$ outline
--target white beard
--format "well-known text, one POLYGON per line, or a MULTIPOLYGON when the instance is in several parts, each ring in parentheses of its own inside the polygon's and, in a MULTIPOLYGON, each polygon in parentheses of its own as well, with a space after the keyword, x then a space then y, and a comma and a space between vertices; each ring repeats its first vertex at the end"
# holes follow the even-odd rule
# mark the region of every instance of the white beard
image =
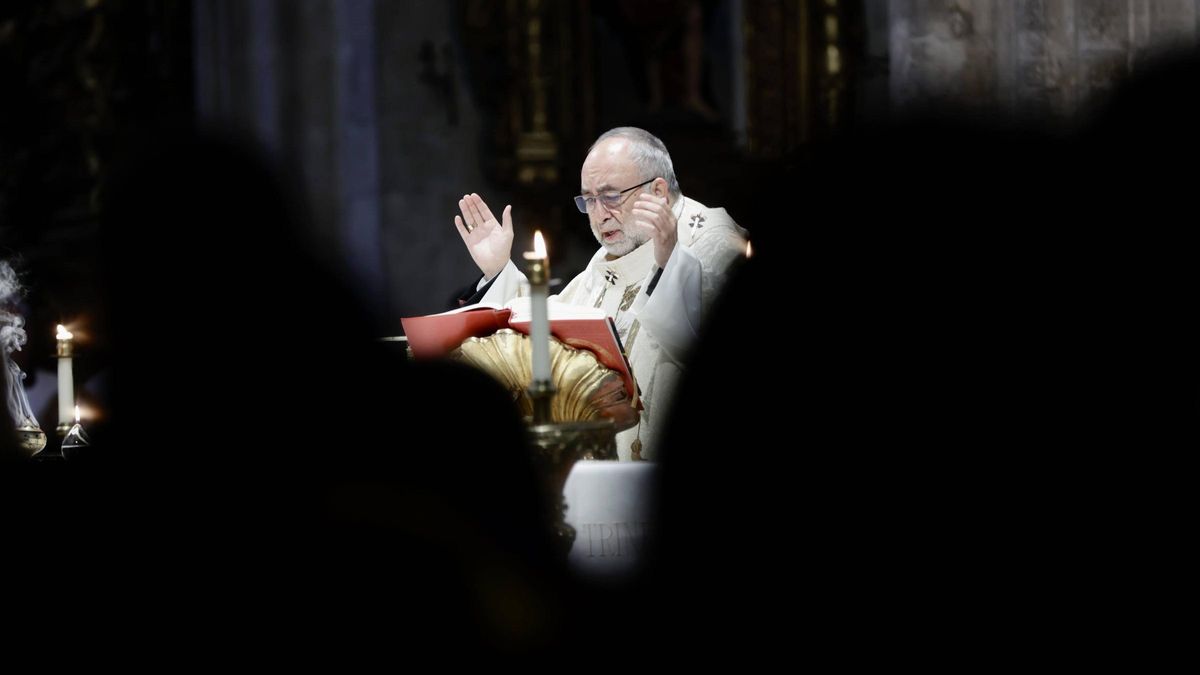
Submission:
POLYGON ((605 250, 607 254, 615 258, 624 256, 636 249, 649 240, 649 234, 632 235, 628 230, 622 230, 624 237, 619 241, 608 244, 603 242, 598 230, 594 229, 593 232, 597 240, 605 250))

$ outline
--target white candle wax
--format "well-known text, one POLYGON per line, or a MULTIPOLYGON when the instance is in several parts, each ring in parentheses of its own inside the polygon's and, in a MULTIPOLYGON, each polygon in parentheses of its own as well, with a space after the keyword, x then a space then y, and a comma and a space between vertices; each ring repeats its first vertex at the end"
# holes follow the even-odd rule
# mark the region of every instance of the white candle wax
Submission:
POLYGON ((535 231, 534 240, 534 251, 525 254, 526 259, 531 261, 532 266, 530 278, 531 298, 531 311, 532 369, 534 382, 549 382, 551 378, 551 371, 549 351, 549 343, 550 335, 547 304, 549 276, 548 254, 544 239, 540 231, 535 231))
POLYGON ((551 374, 549 350, 549 331, 547 298, 548 290, 545 284, 531 285, 531 308, 532 320, 531 329, 533 369, 533 380, 538 381, 549 381, 551 374))
POLYGON ((59 424, 69 426, 74 423, 75 401, 73 382, 73 368, 70 345, 73 335, 66 330, 64 326, 59 325, 56 337, 61 342, 67 343, 59 346, 59 354, 65 354, 58 357, 58 368, 57 372, 58 388, 58 400, 59 424))

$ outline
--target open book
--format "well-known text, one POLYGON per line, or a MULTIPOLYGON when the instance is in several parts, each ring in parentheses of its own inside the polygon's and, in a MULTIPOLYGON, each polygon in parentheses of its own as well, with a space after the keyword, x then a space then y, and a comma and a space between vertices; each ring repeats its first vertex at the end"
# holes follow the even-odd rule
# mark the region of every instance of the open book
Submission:
MULTIPOLYGON (((401 322, 414 358, 435 358, 447 355, 469 337, 484 337, 506 327, 528 335, 531 331, 530 297, 518 297, 503 306, 486 303, 471 305, 439 314, 402 318, 401 322)), ((593 352, 600 363, 621 375, 631 400, 639 400, 637 386, 613 321, 601 309, 571 305, 550 300, 548 306, 551 334, 564 345, 593 352)))

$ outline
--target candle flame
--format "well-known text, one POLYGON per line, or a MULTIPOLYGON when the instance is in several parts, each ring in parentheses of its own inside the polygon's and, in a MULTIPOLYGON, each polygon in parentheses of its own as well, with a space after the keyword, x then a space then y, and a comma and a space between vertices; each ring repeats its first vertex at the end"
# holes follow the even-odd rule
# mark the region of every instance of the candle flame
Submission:
POLYGON ((542 258, 548 258, 546 245, 542 234, 539 229, 534 235, 534 252, 537 257, 542 258))
POLYGON ((80 408, 77 404, 74 407, 74 417, 77 425, 81 419, 80 408))
POLYGON ((61 340, 69 340, 73 338, 73 334, 67 330, 65 326, 61 324, 58 324, 57 327, 56 339, 61 340))
POLYGON ((76 406, 78 410, 76 420, 79 424, 85 418, 94 423, 104 419, 104 413, 103 409, 90 405, 88 401, 84 399, 76 406))
POLYGON ((752 249, 751 242, 747 241, 746 245, 745 256, 747 258, 752 258, 752 249))

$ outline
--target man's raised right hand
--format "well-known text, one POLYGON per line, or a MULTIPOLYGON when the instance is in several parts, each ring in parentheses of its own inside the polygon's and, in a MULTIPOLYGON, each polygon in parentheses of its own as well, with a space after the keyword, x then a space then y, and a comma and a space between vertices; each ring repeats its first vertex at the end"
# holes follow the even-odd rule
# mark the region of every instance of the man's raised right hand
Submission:
POLYGON ((501 272, 510 259, 513 239, 511 212, 511 205, 506 206, 502 215, 502 222, 498 222, 484 201, 477 194, 472 193, 459 200, 458 205, 462 215, 454 218, 455 226, 467 247, 473 259, 484 275, 489 281, 501 272))

